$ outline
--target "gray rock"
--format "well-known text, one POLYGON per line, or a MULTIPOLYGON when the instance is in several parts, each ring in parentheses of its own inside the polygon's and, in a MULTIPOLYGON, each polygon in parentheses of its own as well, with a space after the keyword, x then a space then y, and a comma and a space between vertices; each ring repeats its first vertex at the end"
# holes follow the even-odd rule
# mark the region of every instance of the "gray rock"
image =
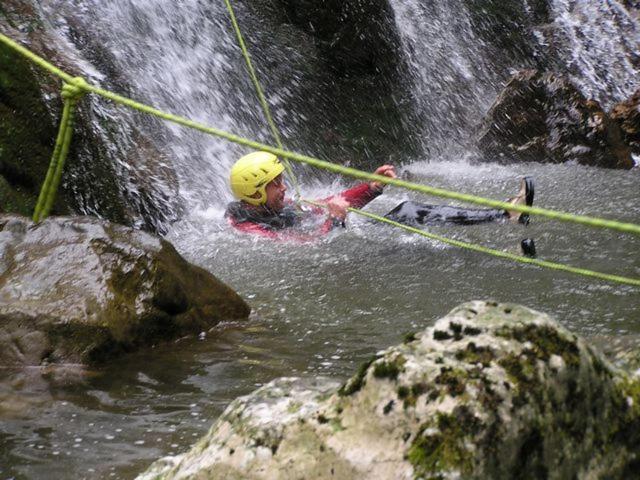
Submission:
POLYGON ((246 319, 250 308, 237 294, 205 270, 190 264, 179 255, 169 243, 153 235, 88 217, 72 218, 50 218, 38 225, 19 216, 0 216, 0 366, 42 365, 48 363, 89 363, 101 361, 115 354, 159 341, 208 330, 224 319, 246 319))
POLYGON ((582 340, 545 315, 520 306, 477 301, 462 305, 424 331, 408 337, 404 344, 392 347, 377 355, 339 389, 328 380, 279 379, 232 403, 211 429, 187 454, 162 459, 140 476, 140 480, 181 478, 270 479, 305 478, 309 479, 514 478, 566 479, 631 478, 637 472, 640 441, 640 384, 612 366, 582 340))
POLYGON ((496 100, 483 121, 478 136, 478 145, 485 156, 485 160, 502 162, 527 161, 550 163, 562 163, 568 161, 608 168, 633 168, 630 147, 624 140, 622 130, 595 101, 586 99, 568 79, 550 72, 544 73, 534 70, 523 70, 512 77, 496 100))

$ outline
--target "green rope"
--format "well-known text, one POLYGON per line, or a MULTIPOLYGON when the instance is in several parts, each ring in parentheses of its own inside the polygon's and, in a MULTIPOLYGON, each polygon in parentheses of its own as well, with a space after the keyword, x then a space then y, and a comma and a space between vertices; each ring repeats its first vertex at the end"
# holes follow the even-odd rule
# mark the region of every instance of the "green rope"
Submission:
MULTIPOLYGON (((347 209, 352 212, 375 220, 379 222, 386 223, 413 233, 448 244, 501 258, 505 258, 523 263, 532 264, 547 268, 579 274, 585 276, 636 286, 640 286, 640 279, 633 279, 564 265, 552 262, 523 257, 489 248, 447 238, 399 223, 380 216, 352 208, 347 209)), ((225 0, 237 38, 247 66, 249 74, 252 80, 273 136, 279 149, 283 149, 279 133, 270 113, 269 107, 254 69, 230 0, 225 0)), ((300 192, 289 162, 285 161, 289 174, 294 181, 297 197, 300 198, 300 192)), ((317 203, 307 200, 302 200, 307 203, 321 205, 317 203)))
POLYGON ((47 199, 52 181, 59 161, 60 153, 66 134, 66 130, 68 126, 68 122, 70 106, 70 102, 64 102, 63 111, 55 146, 45 179, 41 188, 33 216, 33 222, 39 222, 43 219, 42 214, 42 210, 47 199))
MULTIPOLYGON (((263 150, 285 158, 336 173, 368 181, 375 181, 426 194, 499 209, 505 209, 522 213, 527 213, 561 221, 575 223, 598 228, 606 228, 626 233, 640 235, 640 225, 580 215, 576 215, 558 211, 522 205, 512 205, 508 203, 427 186, 360 171, 349 167, 345 167, 304 155, 291 152, 255 141, 215 128, 201 124, 180 116, 170 114, 114 93, 89 84, 85 84, 78 87, 87 92, 91 92, 125 106, 157 117, 173 123, 197 130, 203 133, 223 138, 231 142, 249 147, 256 150, 263 150)), ((72 82, 74 79, 31 52, 18 45, 6 36, 0 34, 0 41, 13 48, 52 73, 72 82)))
POLYGON ((452 239, 431 233, 393 221, 384 217, 352 208, 347 209, 358 214, 381 222, 386 223, 413 233, 454 246, 522 263, 535 265, 550 269, 572 273, 588 277, 595 278, 612 282, 640 287, 640 278, 632 278, 598 272, 590 270, 522 256, 452 239))
POLYGON ((37 202, 33 217, 33 222, 39 222, 45 219, 49 214, 55 200, 61 179, 64 167, 70 146, 73 130, 73 125, 75 114, 75 107, 78 101, 85 93, 83 87, 86 83, 83 78, 78 77, 70 79, 70 83, 64 83, 62 90, 62 97, 64 101, 63 112, 58 134, 51 161, 42 187, 37 202))
MULTIPOLYGON (((632 278, 598 272, 586 269, 568 266, 561 264, 518 255, 448 238, 397 222, 381 216, 361 210, 349 207, 348 211, 407 231, 434 240, 457 247, 482 253, 501 258, 512 260, 517 262, 539 266, 544 268, 567 272, 617 283, 635 286, 640 286, 640 278, 632 278)), ((315 201, 305 200, 305 202, 319 207, 326 208, 326 205, 315 201)))
MULTIPOLYGON (((283 148, 281 137, 271 114, 270 109, 253 65, 240 28, 236 18, 235 13, 230 0, 225 0, 232 24, 247 67, 248 72, 252 81, 273 137, 279 150, 283 148)), ((293 184, 296 194, 296 201, 301 195, 298 183, 290 163, 285 157, 285 166, 293 184)))

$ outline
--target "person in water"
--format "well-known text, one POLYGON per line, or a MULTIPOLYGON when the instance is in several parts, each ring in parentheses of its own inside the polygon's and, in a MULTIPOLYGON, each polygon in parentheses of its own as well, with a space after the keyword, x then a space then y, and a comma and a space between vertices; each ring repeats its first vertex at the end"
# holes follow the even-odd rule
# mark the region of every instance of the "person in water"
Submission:
MULTIPOLYGON (((225 217, 232 226, 240 231, 280 240, 311 241, 344 224, 348 208, 362 208, 382 193, 385 185, 380 182, 366 182, 324 199, 316 201, 327 208, 315 206, 301 207, 285 197, 287 188, 283 178, 284 167, 275 155, 267 152, 257 151, 240 158, 233 166, 230 173, 231 190, 238 201, 232 202, 227 206, 225 217)), ((408 225, 425 225, 452 224, 465 225, 510 220, 527 224, 528 216, 516 212, 493 209, 478 209, 424 204, 406 200, 389 212, 385 217, 408 225)), ((533 180, 524 176, 517 196, 508 201, 515 205, 532 205, 534 192, 533 180)), ((395 168, 391 165, 382 165, 375 170, 374 174, 396 178, 395 168)))

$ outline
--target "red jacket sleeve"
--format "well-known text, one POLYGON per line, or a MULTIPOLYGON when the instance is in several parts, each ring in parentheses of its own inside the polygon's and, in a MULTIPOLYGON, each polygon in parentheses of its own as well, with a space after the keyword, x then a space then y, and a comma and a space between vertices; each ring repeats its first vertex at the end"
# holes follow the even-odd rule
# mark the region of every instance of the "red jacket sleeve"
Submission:
POLYGON ((339 196, 348 202, 350 207, 359 209, 362 208, 382 193, 382 190, 373 189, 369 183, 361 183, 336 195, 331 196, 324 199, 321 201, 326 201, 339 196))

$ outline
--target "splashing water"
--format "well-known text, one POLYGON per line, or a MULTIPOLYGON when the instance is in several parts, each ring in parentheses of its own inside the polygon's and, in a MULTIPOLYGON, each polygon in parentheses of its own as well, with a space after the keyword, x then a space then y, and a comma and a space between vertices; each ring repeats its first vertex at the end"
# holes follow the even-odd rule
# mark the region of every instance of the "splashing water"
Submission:
MULTIPOLYGON (((232 233, 221 218, 227 200, 226 171, 240 150, 236 146, 177 127, 165 126, 153 139, 170 151, 189 213, 167 236, 187 259, 213 272, 248 300, 254 310, 250 323, 127 356, 78 379, 34 372, 0 372, 0 477, 59 478, 132 478, 160 456, 181 453, 202 435, 230 401, 279 375, 325 375, 345 379, 359 363, 377 350, 400 341, 404 332, 423 329, 460 302, 481 298, 514 301, 551 314, 576 333, 610 344, 626 341, 637 349, 640 336, 636 289, 515 264, 442 245, 351 216, 347 228, 314 245, 277 244, 232 233)), ((536 205, 638 223, 638 172, 608 171, 576 165, 472 165, 447 148, 464 139, 493 99, 506 72, 497 72, 471 27, 462 1, 432 2, 394 0, 391 5, 414 76, 409 80, 425 117, 424 133, 438 148, 404 169, 417 182, 498 199, 512 195, 522 174, 536 177, 536 205)), ((44 2, 51 24, 87 64, 87 71, 96 81, 108 82, 116 71, 132 89, 134 98, 202 122, 252 136, 264 133, 260 117, 243 116, 236 110, 257 110, 234 43, 222 2, 149 0, 55 0, 44 2), (112 56, 113 72, 92 71, 88 65, 107 53, 112 56)), ((625 96, 633 86, 637 35, 620 40, 623 31, 638 31, 636 22, 618 11, 619 2, 553 0, 554 25, 569 32, 557 39, 568 42, 563 52, 581 88, 609 101, 625 96)), ((440 234, 516 253, 522 237, 534 237, 541 258, 628 276, 640 276, 639 238, 533 218, 530 226, 512 225, 437 228, 440 234)), ((391 189, 367 208, 382 214, 406 198, 441 204, 440 200, 391 189)), ((307 181, 306 194, 315 199, 346 186, 348 182, 307 181)))

